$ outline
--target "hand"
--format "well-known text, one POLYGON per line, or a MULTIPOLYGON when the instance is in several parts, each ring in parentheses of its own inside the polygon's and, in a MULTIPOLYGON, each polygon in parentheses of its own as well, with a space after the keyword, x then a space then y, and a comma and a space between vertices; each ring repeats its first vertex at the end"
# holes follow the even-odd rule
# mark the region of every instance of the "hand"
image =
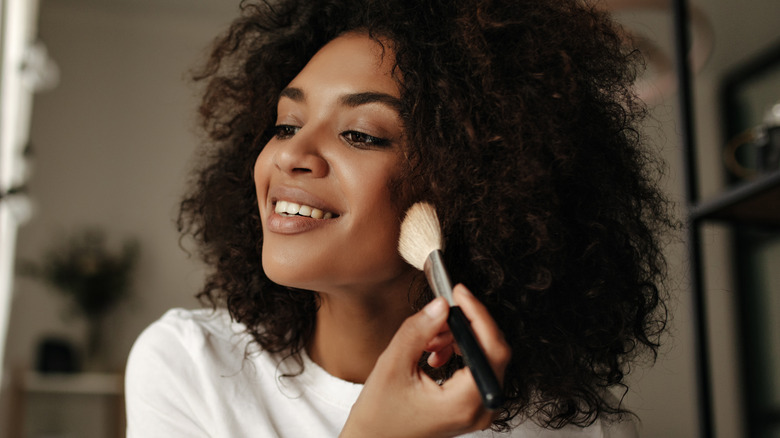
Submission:
MULTIPOLYGON (((497 413, 483 408, 479 392, 469 370, 465 368, 459 370, 442 385, 437 384, 419 368, 418 361, 424 350, 432 352, 429 364, 440 367, 452 355, 456 346, 446 324, 448 306, 444 298, 437 298, 403 323, 377 362, 350 414, 340 436, 344 438, 355 437, 450 437, 489 427, 497 413)), ((502 334, 484 306, 462 285, 454 287, 454 299, 471 323, 472 328, 500 382, 511 356, 511 351, 502 334)))

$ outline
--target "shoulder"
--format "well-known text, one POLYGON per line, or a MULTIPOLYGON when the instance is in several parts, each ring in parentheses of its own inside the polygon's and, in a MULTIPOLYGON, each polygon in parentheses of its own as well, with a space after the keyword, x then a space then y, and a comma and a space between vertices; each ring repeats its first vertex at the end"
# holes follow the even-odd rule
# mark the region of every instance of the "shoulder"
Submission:
POLYGON ((242 325, 232 322, 226 310, 196 310, 172 309, 146 328, 136 340, 130 352, 126 368, 126 385, 128 392, 159 389, 179 385, 184 392, 194 382, 201 381, 201 376, 215 373, 234 373, 240 368, 251 343, 251 338, 242 325))
POLYGON ((208 309, 188 310, 178 308, 169 310, 159 319, 146 328, 137 339, 132 347, 128 361, 128 375, 138 368, 144 369, 156 364, 168 368, 187 367, 186 363, 204 364, 216 360, 223 363, 226 358, 243 358, 252 338, 246 331, 243 325, 232 321, 227 311, 223 309, 212 310, 208 309))
POLYGON ((220 395, 215 392, 219 386, 212 381, 226 375, 234 375, 240 371, 249 346, 251 337, 241 324, 233 323, 226 311, 172 309, 143 331, 132 347, 125 371, 125 395, 129 436, 182 436, 195 437, 209 434, 204 432, 213 426, 209 414, 220 395))
POLYGON ((533 427, 537 434, 532 436, 540 438, 557 438, 561 437, 592 438, 638 438, 639 436, 635 417, 626 414, 618 419, 607 419, 599 418, 592 424, 586 427, 580 427, 571 425, 563 427, 562 429, 543 429, 535 425, 533 427))
POLYGON ((470 438, 561 438, 565 437, 570 438, 639 438, 636 420, 632 417, 627 416, 619 421, 614 421, 599 419, 589 426, 583 428, 571 425, 558 429, 554 429, 544 428, 529 420, 523 421, 516 425, 508 432, 503 433, 488 431, 479 432, 472 435, 466 435, 470 438))
POLYGON ((155 339, 161 337, 174 337, 183 341, 196 341, 205 336, 215 336, 227 340, 245 331, 242 324, 232 322, 229 313, 224 309, 204 309, 190 310, 179 308, 175 308, 168 311, 159 319, 151 324, 140 336, 139 340, 155 339))

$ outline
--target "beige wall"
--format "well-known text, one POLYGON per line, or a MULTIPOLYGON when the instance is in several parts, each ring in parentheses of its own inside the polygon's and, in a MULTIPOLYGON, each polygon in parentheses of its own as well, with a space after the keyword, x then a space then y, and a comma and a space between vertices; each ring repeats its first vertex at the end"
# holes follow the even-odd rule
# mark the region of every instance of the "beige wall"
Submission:
MULTIPOLYGON (((20 229, 18 248, 19 259, 36 259, 60 235, 84 226, 100 226, 107 230, 109 239, 117 243, 127 237, 139 238, 142 251, 132 298, 124 303, 110 323, 114 341, 110 362, 118 369, 124 362, 128 348, 141 329, 168 307, 194 304, 190 299, 201 279, 200 267, 179 249, 174 223, 175 209, 193 153, 198 143, 194 125, 195 91, 186 81, 187 70, 200 59, 204 48, 227 20, 216 16, 210 19, 197 15, 162 13, 94 7, 72 7, 66 2, 42 1, 39 35, 61 68, 61 82, 55 90, 36 96, 32 125, 33 175, 29 189, 37 210, 33 219, 20 229)), ((63 300, 39 283, 21 277, 17 282, 8 350, 8 364, 30 364, 36 339, 45 333, 62 331, 78 339, 81 335, 77 320, 62 322, 63 300)), ((227 7, 222 17, 228 17, 232 11, 227 7)))
MULTIPOLYGON (((39 34, 61 69, 61 82, 56 89, 36 96, 32 124, 33 174, 29 189, 37 210, 32 220, 20 228, 18 246, 19 259, 36 259, 60 235, 84 226, 102 226, 113 243, 130 236, 139 239, 142 252, 131 298, 112 314, 105 328, 112 341, 107 356, 111 367, 121 371, 131 344, 143 328, 172 306, 197 306, 193 296, 202 278, 201 267, 179 248, 174 222, 176 202, 182 192, 185 176, 198 141, 194 127, 195 91, 185 80, 188 69, 195 65, 212 38, 226 25, 236 9, 233 2, 224 2, 207 15, 190 7, 180 11, 155 8, 112 7, 109 2, 98 2, 91 6, 75 6, 73 2, 43 0, 41 4, 39 34)), ((67 319, 65 302, 48 288, 29 279, 19 278, 16 283, 5 362, 7 368, 30 367, 34 362, 36 344, 42 336, 53 333, 66 336, 78 343, 84 342, 84 324, 77 318, 67 319)), ((9 423, 1 418, 7 410, 0 412, 0 437, 9 423)))
MULTIPOLYGON (((114 241, 131 236, 139 238, 143 250, 132 298, 117 311, 107 327, 114 341, 110 350, 110 363, 120 371, 132 342, 142 329, 169 307, 198 305, 192 296, 203 278, 199 265, 180 250, 174 225, 175 207, 197 139, 194 129, 195 90, 183 80, 212 37, 227 23, 235 8, 220 0, 210 9, 185 8, 181 10, 117 6, 124 2, 85 2, 94 6, 74 6, 75 2, 42 0, 39 34, 63 72, 59 88, 36 97, 31 136, 35 153, 31 194, 37 205, 37 215, 19 231, 19 257, 36 258, 57 235, 87 224, 103 226, 114 241)), ((642 418, 642 437, 688 438, 697 434, 692 322, 685 247, 680 241, 669 248, 672 271, 672 324, 660 357, 654 368, 637 367, 632 375, 633 386, 626 400, 642 418)), ((779 38, 774 17, 780 16, 780 3, 773 0, 710 0, 703 6, 719 30, 712 60, 697 77, 697 120, 706 195, 714 194, 720 188, 719 133, 715 90, 723 71, 748 58, 759 47, 779 38)), ((63 333, 80 343, 84 328, 77 320, 62 320, 64 303, 55 293, 28 279, 18 279, 10 329, 6 367, 31 366, 37 339, 48 333, 63 333)), ((712 296, 712 325, 720 342, 713 346, 716 355, 718 437, 739 437, 739 404, 730 394, 738 394, 734 361, 731 285, 726 275, 711 275, 706 285, 712 296)), ((675 95, 654 107, 647 131, 670 164, 665 183, 672 197, 684 207, 675 95)), ((726 230, 709 226, 705 239, 710 274, 727 273, 726 230)))

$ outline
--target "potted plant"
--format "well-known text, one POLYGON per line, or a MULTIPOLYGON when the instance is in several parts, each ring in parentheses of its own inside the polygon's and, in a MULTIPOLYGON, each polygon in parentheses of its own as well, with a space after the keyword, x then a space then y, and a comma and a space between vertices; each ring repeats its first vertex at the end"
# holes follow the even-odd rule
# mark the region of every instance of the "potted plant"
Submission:
POLYGON ((100 353, 104 320, 108 312, 121 300, 126 297, 130 290, 131 276, 137 260, 139 247, 135 240, 126 240, 119 252, 113 252, 107 247, 105 235, 100 229, 90 228, 75 234, 51 248, 44 256, 40 263, 25 262, 20 264, 22 273, 40 279, 68 298, 74 311, 86 319, 88 326, 86 349, 87 356, 91 361, 100 353))

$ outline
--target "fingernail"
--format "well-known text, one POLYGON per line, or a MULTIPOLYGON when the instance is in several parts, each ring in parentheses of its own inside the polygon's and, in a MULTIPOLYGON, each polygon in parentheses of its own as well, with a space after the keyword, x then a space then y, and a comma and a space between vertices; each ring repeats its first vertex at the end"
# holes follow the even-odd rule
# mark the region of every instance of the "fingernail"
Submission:
POLYGON ((442 299, 436 299, 424 307, 424 311, 429 317, 434 318, 438 317, 443 314, 446 310, 446 306, 447 306, 446 302, 442 299))

